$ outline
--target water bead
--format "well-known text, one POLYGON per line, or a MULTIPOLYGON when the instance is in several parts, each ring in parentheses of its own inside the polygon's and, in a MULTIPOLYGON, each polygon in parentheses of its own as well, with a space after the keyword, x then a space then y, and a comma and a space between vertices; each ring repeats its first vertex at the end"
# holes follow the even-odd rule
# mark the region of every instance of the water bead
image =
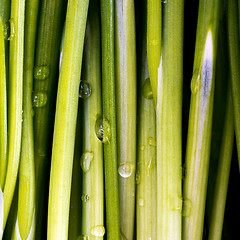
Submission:
POLYGON ((110 140, 111 133, 110 130, 110 125, 108 121, 102 116, 99 116, 96 121, 95 126, 95 132, 98 139, 104 143, 108 143, 110 140))
POLYGON ((120 164, 120 165, 118 169, 118 173, 119 173, 121 177, 126 178, 130 177, 132 175, 133 169, 133 167, 134 169, 133 164, 129 163, 124 163, 120 164))
POLYGON ((89 199, 90 198, 88 194, 83 194, 81 198, 82 201, 86 203, 89 199))
POLYGON ((50 71, 48 66, 43 65, 41 66, 35 66, 33 71, 34 77, 35 79, 40 80, 44 80, 49 77, 49 75, 50 71))
POLYGON ((84 152, 81 157, 80 161, 81 167, 84 173, 88 172, 90 169, 91 163, 93 159, 93 157, 94 157, 92 152, 84 152))
POLYGON ((144 98, 148 99, 152 99, 153 97, 152 89, 150 81, 150 78, 148 78, 144 81, 143 86, 143 94, 144 98))
POLYGON ((79 92, 79 97, 83 99, 84 99, 88 98, 91 94, 91 88, 89 82, 82 80, 80 81, 79 92))
POLYGON ((5 40, 9 40, 8 41, 12 40, 12 39, 14 36, 15 35, 14 30, 14 21, 13 19, 9 19, 4 25, 4 36, 5 40))
POLYGON ((43 91, 38 91, 40 92, 34 92, 33 97, 33 107, 37 107, 36 108, 40 107, 44 107, 46 104, 48 100, 47 93, 43 91))
POLYGON ((94 226, 91 230, 91 235, 95 236, 96 237, 103 237, 105 233, 105 229, 104 226, 100 225, 96 225, 98 226, 94 226))

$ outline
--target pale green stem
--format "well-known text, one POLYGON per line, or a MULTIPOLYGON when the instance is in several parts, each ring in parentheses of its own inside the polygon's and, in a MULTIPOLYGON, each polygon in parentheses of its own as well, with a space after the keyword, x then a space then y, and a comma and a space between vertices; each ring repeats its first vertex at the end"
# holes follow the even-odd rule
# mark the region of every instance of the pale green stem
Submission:
POLYGON ((101 99, 101 66, 100 43, 100 24, 99 7, 97 1, 90 1, 89 12, 86 33, 84 55, 84 74, 82 74, 82 81, 81 85, 83 86, 81 95, 83 99, 84 114, 83 127, 83 154, 80 161, 83 172, 83 185, 82 206, 83 208, 82 213, 82 236, 88 236, 93 240, 98 240, 103 239, 103 235, 105 234, 105 229, 103 225, 104 202, 103 195, 104 194, 103 187, 103 144, 97 137, 95 129, 97 126, 102 114, 101 99))
MULTIPOLYGON (((11 205, 17 178, 19 164, 21 143, 22 131, 22 103, 23 93, 22 95, 23 87, 23 64, 24 42, 24 32, 25 0, 12 0, 11 5, 11 16, 12 22, 11 27, 15 28, 14 29, 14 36, 10 39, 9 69, 9 96, 8 100, 9 104, 8 111, 9 114, 8 119, 8 134, 9 138, 8 145, 8 164, 6 177, 4 189, 4 197, 3 201, 4 205, 4 211, 0 213, 4 215, 3 220, 3 230, 5 227, 11 205)), ((2 218, 0 215, 0 219, 2 218)))
POLYGON ((238 20, 238 9, 237 0, 228 0, 228 38, 229 48, 230 70, 231 74, 232 90, 233 101, 234 117, 235 131, 237 147, 238 154, 239 168, 240 170, 240 83, 239 79, 240 73, 240 51, 239 47, 240 41, 239 35, 238 20))
POLYGON ((138 97, 139 101, 138 116, 138 135, 137 162, 136 181, 137 193, 136 202, 137 240, 143 240, 147 239, 156 240, 156 207, 157 189, 156 174, 157 170, 156 161, 156 115, 151 85, 149 78, 147 62, 147 55, 146 50, 147 46, 146 41, 146 32, 143 26, 146 21, 146 17, 144 17, 145 22, 141 25, 143 28, 141 59, 140 67, 141 71, 141 77, 138 82, 141 86, 138 97))
POLYGON ((0 128, 0 191, 3 191, 4 187, 5 179, 7 168, 7 98, 6 79, 6 72, 5 57, 5 53, 4 32, 4 28, 1 16, 0 18, 0 123, 1 121, 0 128))
POLYGON ((166 3, 164 9, 162 53, 162 57, 158 72, 158 84, 157 107, 157 180, 157 239, 165 239, 174 240, 181 239, 182 232, 182 172, 181 168, 182 162, 182 91, 183 69, 183 20, 184 0, 173 0, 166 3))
POLYGON ((148 66, 150 78, 151 86, 152 86, 153 96, 155 104, 157 104, 157 91, 158 73, 158 69, 160 62, 161 52, 161 48, 162 26, 162 5, 161 1, 157 0, 148 0, 147 3, 147 50, 148 66))
POLYGON ((70 0, 68 4, 66 22, 65 38, 64 42, 62 62, 60 72, 57 98, 56 111, 54 130, 52 154, 49 195, 48 216, 47 240, 56 239, 67 239, 68 235, 68 225, 71 187, 73 158, 76 126, 79 92, 82 57, 85 32, 89 0, 70 0))
POLYGON ((216 55, 218 35, 219 11, 221 4, 221 0, 215 0, 209 1, 201 0, 199 4, 199 12, 196 42, 193 75, 191 83, 191 91, 192 91, 190 107, 188 133, 186 157, 186 177, 184 182, 183 195, 184 193, 183 220, 183 238, 187 240, 194 239, 198 240, 202 239, 207 187, 211 139, 213 102, 215 75, 216 55))
POLYGON ((135 203, 135 179, 136 157, 136 76, 136 54, 135 31, 135 23, 134 0, 115 0, 115 14, 116 18, 115 25, 115 47, 116 53, 115 57, 116 75, 116 102, 117 124, 118 161, 119 183, 120 210, 120 230, 122 235, 129 240, 133 239, 134 227, 135 203))
POLYGON ((232 154, 234 134, 234 128, 233 111, 232 100, 231 83, 228 87, 228 92, 226 109, 224 126, 221 147, 220 156, 217 173, 216 182, 213 200, 213 208, 211 212, 211 217, 209 231, 209 235, 208 240, 221 240, 222 236, 222 229, 223 225, 225 208, 227 193, 228 185, 230 170, 232 154))
POLYGON ((106 217, 107 239, 112 240, 116 240, 120 239, 119 214, 119 200, 118 183, 117 160, 117 145, 116 122, 115 90, 115 79, 114 56, 114 0, 101 0, 101 25, 102 47, 102 91, 103 113, 103 136, 106 140, 104 144, 104 165, 105 187, 105 195, 106 217), (109 129, 106 129, 108 125, 109 129), (108 130, 107 132, 104 130, 108 130))

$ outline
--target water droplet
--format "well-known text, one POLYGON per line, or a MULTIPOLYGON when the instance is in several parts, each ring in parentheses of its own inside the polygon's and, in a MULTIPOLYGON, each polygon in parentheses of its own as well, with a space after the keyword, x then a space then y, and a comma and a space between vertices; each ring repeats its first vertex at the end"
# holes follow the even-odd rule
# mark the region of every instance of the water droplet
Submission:
POLYGON ((84 152, 81 157, 80 161, 81 167, 84 173, 88 172, 90 168, 92 160, 93 160, 93 156, 94 157, 92 152, 84 152))
POLYGON ((110 130, 110 126, 109 122, 104 118, 105 117, 99 116, 96 121, 95 127, 95 131, 96 135, 100 141, 102 141, 104 143, 108 143, 110 140, 110 134, 111 136, 110 130))
POLYGON ((182 215, 185 217, 189 217, 191 214, 192 207, 192 203, 191 200, 187 199, 184 199, 182 202, 182 215))
POLYGON ((141 181, 140 172, 138 169, 136 172, 135 178, 135 182, 136 184, 140 184, 141 181))
POLYGON ((143 198, 139 198, 138 201, 139 206, 142 206, 143 207, 145 203, 144 204, 144 199, 143 198))
POLYGON ((96 226, 91 229, 91 235, 98 237, 103 237, 105 233, 105 229, 104 226, 100 225, 98 225, 96 226))
POLYGON ((48 66, 47 66, 41 65, 43 66, 35 66, 33 71, 34 77, 35 79, 40 80, 44 80, 49 77, 49 75, 50 71, 48 66))
POLYGON ((150 81, 150 78, 148 78, 144 81, 143 86, 143 96, 147 99, 152 99, 153 97, 152 89, 150 81))
POLYGON ((14 33, 14 21, 13 19, 9 19, 4 25, 4 36, 5 40, 9 40, 8 41, 12 40, 12 38, 13 38, 15 34, 14 33))
POLYGON ((84 99, 88 98, 91 94, 91 88, 89 82, 82 80, 80 81, 79 92, 79 97, 84 99))
POLYGON ((86 203, 89 199, 90 198, 88 194, 83 194, 81 198, 82 201, 86 203))
POLYGON ((132 175, 133 169, 134 168, 132 164, 128 163, 121 163, 118 169, 118 173, 119 173, 121 177, 126 178, 130 177, 132 175))
POLYGON ((76 239, 79 240, 90 240, 90 237, 86 235, 81 235, 76 239))
POLYGON ((141 145, 140 148, 141 151, 144 151, 145 149, 145 145, 141 145))
POLYGON ((156 146, 156 142, 155 139, 151 138, 153 137, 148 137, 148 142, 149 146, 154 146, 155 147, 156 146))
POLYGON ((196 94, 199 90, 201 85, 201 81, 200 74, 196 73, 194 73, 191 81, 191 90, 192 94, 196 94))
POLYGON ((168 0, 161 0, 162 3, 167 3, 168 0))
POLYGON ((48 99, 47 97, 47 93, 42 91, 38 92, 35 92, 33 95, 33 107, 44 107, 46 104, 48 99))

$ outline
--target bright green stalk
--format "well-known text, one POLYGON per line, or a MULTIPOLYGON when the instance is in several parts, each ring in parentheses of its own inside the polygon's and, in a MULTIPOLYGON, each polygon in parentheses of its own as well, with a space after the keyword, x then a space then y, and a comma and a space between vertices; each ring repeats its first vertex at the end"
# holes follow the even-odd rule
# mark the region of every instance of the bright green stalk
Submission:
POLYGON ((153 92, 153 96, 155 104, 157 103, 157 91, 158 73, 158 69, 160 62, 161 53, 162 21, 162 4, 160 0, 148 0, 147 3, 147 48, 148 66, 150 78, 150 80, 153 92))
POLYGON ((130 240, 133 239, 134 227, 135 201, 135 179, 136 157, 136 76, 136 52, 135 29, 135 21, 134 0, 115 0, 115 14, 116 18, 115 23, 115 47, 116 53, 115 57, 116 75, 116 100, 118 148, 118 161, 119 183, 120 211, 120 226, 121 234, 126 238, 130 240))
POLYGON ((209 1, 201 0, 199 4, 199 10, 196 42, 193 75, 191 86, 192 95, 191 96, 188 133, 186 159, 186 177, 183 190, 184 196, 183 217, 183 238, 187 240, 194 239, 202 239, 204 215, 205 211, 206 194, 207 188, 211 138, 212 126, 212 114, 213 106, 214 86, 216 59, 216 55, 218 35, 219 11, 221 4, 221 0, 215 0, 209 1))
POLYGON ((226 199, 227 195, 228 182, 229 178, 232 153, 233 146, 234 132, 233 108, 232 103, 232 96, 230 84, 228 88, 227 104, 226 109, 224 126, 223 133, 221 148, 219 163, 217 173, 216 184, 214 193, 213 204, 214 202, 212 211, 211 216, 209 231, 209 235, 208 240, 220 240, 222 236, 222 229, 224 217, 226 199))
POLYGON ((105 229, 103 225, 104 202, 103 195, 103 146, 101 141, 96 137, 95 127, 100 118, 101 119, 102 110, 101 103, 101 66, 100 43, 100 19, 98 1, 90 1, 90 3, 86 33, 84 53, 85 68, 84 74, 82 74, 82 80, 81 85, 83 86, 82 91, 84 112, 83 129, 83 154, 80 161, 83 172, 83 176, 82 215, 82 236, 88 236, 93 240, 98 240, 103 239, 103 235, 105 234, 105 229), (85 94, 88 95, 88 93, 92 95, 84 97, 85 94))
POLYGON ((162 57, 159 69, 158 87, 157 108, 157 239, 181 239, 182 210, 182 178, 181 174, 182 154, 182 93, 183 67, 183 19, 184 1, 180 0, 173 0, 166 3, 164 9, 163 32, 163 42, 162 57))
POLYGON ((11 7, 11 18, 13 22, 12 27, 14 27, 14 37, 10 40, 10 44, 9 65, 9 97, 8 114, 9 112, 8 123, 9 144, 8 149, 8 164, 6 177, 4 189, 3 193, 4 195, 3 199, 4 209, 0 213, 0 219, 3 219, 3 230, 5 227, 11 205, 17 178, 19 164, 20 154, 21 141, 22 129, 22 101, 23 93, 22 95, 23 87, 23 63, 24 41, 24 32, 25 0, 12 0, 11 7))
POLYGON ((239 47, 240 41, 239 37, 238 18, 238 9, 237 0, 229 0, 228 3, 228 35, 229 49, 230 69, 231 73, 232 91, 233 100, 234 116, 235 131, 237 147, 238 155, 239 167, 240 169, 240 83, 239 79, 240 73, 240 51, 239 47))
MULTIPOLYGON (((136 180, 137 188, 136 207, 137 215, 136 219, 137 223, 136 225, 137 229, 137 240, 143 240, 147 239, 156 240, 156 205, 157 192, 156 173, 157 169, 156 164, 156 115, 154 103, 152 97, 152 91, 148 71, 147 53, 146 50, 147 46, 146 41, 146 27, 143 27, 146 21, 146 17, 143 17, 145 21, 141 25, 143 28, 142 45, 141 43, 142 53, 140 66, 141 70, 141 79, 139 79, 139 84, 141 87, 139 93, 138 123, 138 134, 137 163, 136 180)), ((143 9, 144 13, 142 14, 146 16, 146 11, 143 9)))
POLYGON ((21 156, 20 160, 19 181, 18 204, 18 214, 15 231, 16 235, 16 239, 20 237, 22 239, 34 239, 35 231, 35 180, 34 157, 33 125, 32 104, 33 73, 34 62, 35 40, 37 22, 38 8, 39 0, 33 1, 26 1, 25 32, 27 32, 24 41, 25 46, 24 55, 24 62, 23 95, 23 128, 22 135, 21 156))
POLYGON ((4 32, 4 28, 1 16, 0 18, 0 123, 1 121, 0 128, 0 191, 2 192, 4 188, 5 179, 7 168, 7 99, 6 80, 6 72, 5 57, 5 53, 4 32))
POLYGON ((119 214, 119 202, 118 183, 117 160, 117 149, 116 126, 115 92, 115 80, 114 57, 114 0, 101 0, 101 19, 102 53, 102 90, 103 112, 104 121, 103 128, 105 131, 103 134, 107 140, 104 145, 104 167, 105 183, 106 215, 107 239, 112 240, 116 240, 120 239, 119 214), (109 126, 110 130, 104 125, 104 124, 109 126))
POLYGON ((70 0, 68 4, 66 22, 65 37, 63 49, 63 54, 60 72, 58 90, 54 130, 50 181, 48 215, 47 240, 56 239, 67 239, 68 235, 68 226, 72 171, 73 157, 75 137, 78 103, 80 78, 83 47, 89 0, 70 0))
POLYGON ((50 157, 48 153, 51 146, 52 136, 52 132, 51 128, 53 124, 53 106, 55 105, 57 88, 57 82, 59 71, 59 56, 62 30, 63 26, 65 7, 65 0, 43 0, 41 3, 41 9, 39 9, 39 19, 36 46, 34 74, 34 89, 33 93, 34 121, 34 153, 36 177, 36 239, 45 239, 44 233, 44 229, 46 226, 46 219, 47 217, 45 209, 47 208, 47 199, 46 197, 48 189, 49 171, 49 163, 50 157))

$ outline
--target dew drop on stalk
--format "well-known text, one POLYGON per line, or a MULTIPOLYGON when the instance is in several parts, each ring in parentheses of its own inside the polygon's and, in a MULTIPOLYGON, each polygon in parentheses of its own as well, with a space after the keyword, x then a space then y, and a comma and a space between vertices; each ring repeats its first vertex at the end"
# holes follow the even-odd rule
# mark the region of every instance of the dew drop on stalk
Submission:
POLYGON ((104 143, 109 143, 110 139, 111 132, 110 131, 110 125, 108 121, 102 116, 99 116, 96 121, 95 126, 95 132, 98 139, 104 143))
POLYGON ((82 201, 86 203, 89 199, 90 198, 88 194, 83 194, 81 198, 82 201))
POLYGON ((142 206, 143 207, 145 203, 144 204, 144 199, 143 198, 139 198, 138 201, 139 206, 142 206))
POLYGON ((95 227, 91 228, 91 235, 95 236, 96 237, 103 237, 105 233, 105 229, 103 225, 96 225, 98 226, 93 226, 95 227))
POLYGON ((147 141, 148 139, 148 145, 151 146, 156 146, 156 142, 154 138, 150 137, 148 137, 147 141))
POLYGON ((44 80, 49 77, 49 75, 50 71, 48 66, 43 65, 41 66, 35 66, 33 71, 34 77, 35 79, 40 80, 44 80))
POLYGON ((141 151, 144 151, 145 149, 145 145, 141 145, 140 148, 141 151))
POLYGON ((184 199, 182 203, 182 215, 185 217, 189 217, 191 214, 192 208, 192 204, 191 200, 187 199, 184 199))
POLYGON ((81 157, 80 161, 81 167, 84 173, 88 172, 90 170, 92 159, 93 161, 93 153, 91 152, 84 152, 81 157))
POLYGON ((14 21, 13 19, 9 19, 4 25, 4 36, 5 40, 9 40, 8 41, 12 40, 12 38, 13 38, 15 34, 14 33, 14 21))
POLYGON ((44 107, 46 104, 48 99, 47 94, 47 93, 43 91, 38 91, 40 92, 34 92, 33 95, 33 107, 37 107, 36 108, 40 107, 44 107))
POLYGON ((150 78, 149 78, 145 79, 145 80, 143 84, 143 91, 142 89, 143 93, 143 96, 147 99, 152 99, 153 97, 152 89, 150 81, 150 78))
POLYGON ((129 163, 128 163, 124 162, 126 163, 121 163, 119 167, 118 168, 118 173, 119 173, 121 177, 126 178, 130 177, 132 175, 133 169, 133 164, 129 163))
POLYGON ((141 180, 140 172, 138 169, 136 172, 135 178, 135 182, 136 184, 140 184, 141 180))
POLYGON ((191 81, 191 90, 192 94, 196 94, 199 90, 201 85, 201 79, 200 74, 198 74, 194 73, 191 81))
POLYGON ((81 235, 76 239, 79 240, 90 240, 90 237, 86 235, 81 235))
POLYGON ((82 80, 80 81, 79 92, 79 97, 83 99, 84 99, 88 98, 91 94, 91 88, 89 82, 82 80))

